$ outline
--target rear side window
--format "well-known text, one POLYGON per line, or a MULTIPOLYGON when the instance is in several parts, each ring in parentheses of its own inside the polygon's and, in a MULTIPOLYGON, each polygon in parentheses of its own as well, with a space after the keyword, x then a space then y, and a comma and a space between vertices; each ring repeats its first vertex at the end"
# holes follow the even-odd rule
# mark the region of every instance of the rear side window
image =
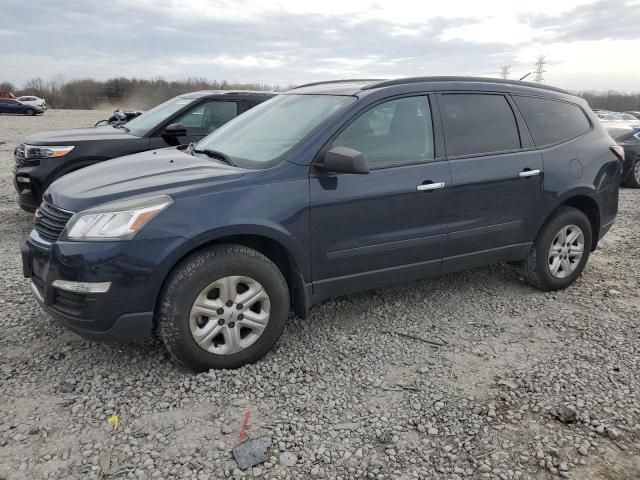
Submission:
POLYGON ((502 95, 488 94, 444 94, 439 98, 442 120, 444 129, 446 150, 448 156, 470 155, 519 149, 521 147, 520 138, 514 114, 506 98, 502 95))
POLYGON ((576 105, 569 103, 547 99, 529 97, 513 96, 515 101, 525 120, 536 146, 541 147, 569 140, 587 132, 591 129, 591 124, 582 109, 576 105))

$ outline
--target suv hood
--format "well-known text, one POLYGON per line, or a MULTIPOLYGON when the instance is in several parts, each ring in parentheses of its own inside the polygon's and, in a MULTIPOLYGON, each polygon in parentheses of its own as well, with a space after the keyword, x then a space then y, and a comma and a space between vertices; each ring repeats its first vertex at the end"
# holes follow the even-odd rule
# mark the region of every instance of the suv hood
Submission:
POLYGON ((237 181, 247 170, 229 166, 207 158, 194 157, 174 147, 163 149, 143 152, 100 163, 68 174, 55 181, 44 194, 44 200, 69 211, 77 212, 106 203, 127 198, 162 194, 179 195, 187 191, 191 194, 197 194, 200 189, 211 191, 212 185, 224 185, 237 181))
POLYGON ((103 126, 99 127, 94 127, 54 131, 40 133, 28 136, 23 142, 31 145, 62 145, 75 144, 79 142, 102 140, 119 140, 135 138, 139 138, 127 133, 125 130, 108 126, 103 126))

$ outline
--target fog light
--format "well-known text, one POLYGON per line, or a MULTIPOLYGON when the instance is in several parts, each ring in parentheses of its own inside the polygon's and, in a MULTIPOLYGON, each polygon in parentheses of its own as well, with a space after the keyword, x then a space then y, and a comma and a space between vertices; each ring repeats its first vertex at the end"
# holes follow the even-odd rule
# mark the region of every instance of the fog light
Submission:
POLYGON ((29 177, 16 177, 16 181, 19 183, 31 183, 29 177))
POLYGON ((53 287, 62 290, 78 293, 106 293, 110 288, 112 282, 80 282, 61 280, 55 280, 51 283, 53 287))

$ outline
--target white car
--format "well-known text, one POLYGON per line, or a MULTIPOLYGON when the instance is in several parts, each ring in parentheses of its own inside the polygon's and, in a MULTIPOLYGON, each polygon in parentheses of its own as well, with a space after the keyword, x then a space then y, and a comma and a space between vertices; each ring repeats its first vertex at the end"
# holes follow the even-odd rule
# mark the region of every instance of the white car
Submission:
POLYGON ((47 107, 45 99, 33 96, 23 96, 16 99, 23 104, 38 106, 45 110, 47 109, 47 107))

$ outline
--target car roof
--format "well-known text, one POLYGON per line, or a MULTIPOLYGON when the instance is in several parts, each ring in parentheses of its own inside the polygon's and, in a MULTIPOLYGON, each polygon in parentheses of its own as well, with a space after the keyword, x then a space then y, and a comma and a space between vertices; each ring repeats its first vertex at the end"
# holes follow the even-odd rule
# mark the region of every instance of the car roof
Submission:
POLYGON ((227 98, 231 97, 244 99, 257 98, 270 98, 276 95, 276 92, 264 91, 242 90, 203 90, 201 91, 191 92, 180 95, 179 97, 182 98, 192 99, 208 97, 223 97, 227 98))
POLYGON ((523 88, 540 91, 550 91, 567 95, 574 95, 569 92, 558 88, 542 84, 512 80, 481 77, 449 76, 430 76, 428 77, 411 77, 388 80, 370 79, 355 79, 318 82, 301 85, 290 90, 285 93, 309 94, 355 95, 373 90, 411 84, 416 85, 422 84, 429 89, 437 90, 442 88, 453 89, 463 86, 467 88, 471 85, 481 85, 485 87, 492 84, 498 85, 501 90, 519 90, 523 88))

